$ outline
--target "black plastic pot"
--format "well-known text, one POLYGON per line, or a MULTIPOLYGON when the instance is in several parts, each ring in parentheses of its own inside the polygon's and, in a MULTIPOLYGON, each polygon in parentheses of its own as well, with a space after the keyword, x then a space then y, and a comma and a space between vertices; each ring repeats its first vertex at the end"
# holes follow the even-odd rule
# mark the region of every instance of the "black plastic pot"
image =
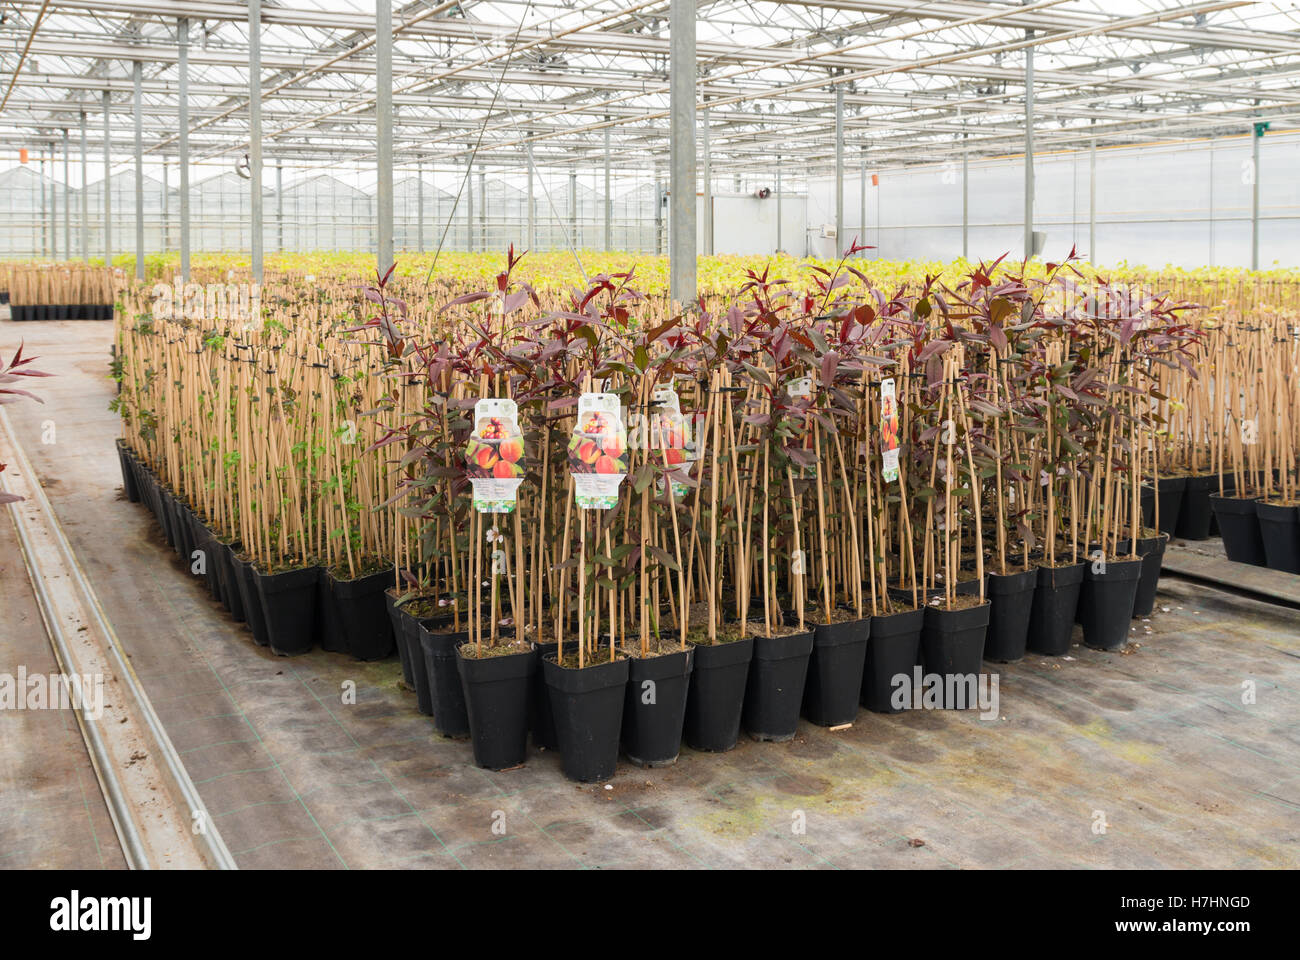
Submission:
POLYGON ((1105 561, 1104 572, 1094 571, 1094 563, 1090 562, 1086 565, 1079 601, 1079 612, 1085 644, 1096 649, 1113 650, 1123 646, 1130 634, 1130 626, 1143 565, 1142 559, 1130 560, 1114 558, 1105 561))
POLYGON ((1218 478, 1217 473, 1188 477, 1175 531, 1175 535, 1183 539, 1197 541, 1208 539, 1213 518, 1213 513, 1209 499, 1210 493, 1218 490, 1218 478))
POLYGON ((623 751, 630 761, 641 767, 658 767, 671 765, 679 756, 694 657, 694 648, 688 645, 684 650, 652 657, 629 657, 628 682, 624 700, 621 736, 623 751))
POLYGON ((987 596, 990 602, 989 621, 983 656, 985 660, 997 662, 1013 662, 1022 658, 1026 650, 1037 578, 1036 567, 1008 575, 989 573, 987 596))
POLYGON ((911 588, 886 587, 887 596, 893 601, 906 607, 911 607, 914 602, 919 604, 923 607, 926 602, 926 592, 923 588, 916 591, 916 597, 915 601, 913 599, 913 594, 911 588))
MULTIPOLYGON (((174 549, 185 568, 191 568, 194 561, 194 551, 205 546, 209 534, 205 527, 180 499, 170 493, 167 500, 167 508, 170 515, 174 549)), ((205 571, 211 567, 205 556, 204 567, 205 571)), ((215 570, 211 575, 211 579, 215 582, 215 570)))
POLYGON ((470 735, 469 719, 458 667, 456 648, 470 638, 467 631, 452 632, 435 628, 431 629, 422 622, 417 626, 421 664, 412 663, 421 713, 432 714, 435 728, 445 737, 462 738, 470 735))
POLYGON ((770 637, 756 636, 747 681, 742 721, 745 730, 754 740, 779 742, 792 739, 797 731, 798 720, 813 642, 813 631, 806 630, 800 633, 770 637))
POLYGON ((217 563, 220 600, 232 617, 241 622, 244 618, 241 598, 239 594, 237 577, 233 568, 233 552, 230 544, 222 540, 214 534, 210 544, 211 551, 208 561, 217 563))
MULTIPOLYGON (((415 692, 418 712, 426 716, 433 716, 433 698, 429 678, 428 660, 424 651, 423 635, 429 628, 422 628, 420 621, 402 611, 402 629, 405 640, 411 676, 410 683, 415 692)), ((454 657, 454 644, 448 641, 440 646, 438 652, 440 657, 454 657)))
POLYGON ((323 651, 334 653, 347 653, 341 625, 337 614, 337 607, 333 592, 333 576, 323 565, 319 570, 319 579, 317 593, 317 602, 318 644, 323 651))
MULTIPOLYGON (((1235 478, 1231 473, 1221 477, 1220 486, 1225 496, 1233 496, 1235 492, 1235 478)), ((1211 516, 1209 531, 1209 537, 1222 537, 1218 522, 1218 516, 1210 502, 1211 516)), ((1213 487, 1210 495, 1213 496, 1216 491, 1213 487)), ((1144 526, 1152 526, 1149 522, 1144 526)))
POLYGON ((264 646, 269 645, 269 640, 260 597, 257 591, 252 561, 236 556, 232 556, 232 567, 235 574, 236 584, 244 610, 246 622, 257 645, 264 646))
POLYGON ((911 678, 913 668, 919 661, 925 607, 872 617, 860 693, 860 703, 875 712, 888 713, 900 712, 901 708, 894 706, 892 698, 894 692, 893 679, 900 674, 911 678))
POLYGON ((261 604, 268 644, 274 653, 283 656, 299 655, 310 651, 315 644, 315 633, 317 608, 318 566, 310 566, 269 574, 253 567, 252 575, 261 604))
POLYGON ((244 604, 242 592, 240 588, 240 574, 236 567, 236 556, 240 548, 239 544, 220 541, 223 564, 223 575, 225 584, 227 608, 232 618, 237 622, 246 622, 248 617, 244 604))
POLYGON ((204 522, 191 512, 187 511, 190 540, 188 551, 181 558, 188 570, 193 571, 194 551, 201 551, 203 555, 203 581, 209 592, 216 599, 221 600, 220 562, 216 555, 218 540, 204 522))
MULTIPOLYGON (((1142 569, 1134 602, 1133 617, 1147 617, 1154 611, 1155 600, 1165 549, 1170 539, 1169 534, 1160 534, 1160 536, 1138 539, 1138 554, 1142 561, 1142 569)), ((1120 547, 1121 556, 1127 551, 1128 544, 1125 540, 1120 547)))
POLYGON ((1259 529, 1267 566, 1272 569, 1294 574, 1300 574, 1300 509, 1294 506, 1284 506, 1258 501, 1256 507, 1259 529))
POLYGON ((597 782, 610 779, 615 773, 619 748, 622 718, 630 665, 626 658, 583 668, 564 668, 549 657, 542 664, 551 702, 562 759, 562 768, 566 778, 580 782, 597 782))
POLYGON ((1148 484, 1144 483, 1140 489, 1140 508, 1143 527, 1150 528, 1154 526, 1155 490, 1148 484))
POLYGON ((713 752, 722 752, 734 748, 738 741, 748 675, 754 649, 753 635, 730 642, 696 646, 694 655, 683 735, 686 743, 694 749, 713 752))
POLYGON ((175 520, 174 499, 171 493, 160 484, 157 488, 157 500, 158 508, 155 515, 163 529, 164 535, 167 545, 173 549, 177 549, 177 541, 174 526, 175 520))
POLYGON ((1246 563, 1258 566, 1266 566, 1267 562, 1256 509, 1257 497, 1242 498, 1212 494, 1209 498, 1221 533, 1227 558, 1231 561, 1246 563))
POLYGON ((409 681, 417 696, 417 708, 421 714, 432 716, 432 696, 429 686, 427 663, 421 640, 421 621, 404 611, 400 611, 402 618, 402 633, 407 649, 408 660, 411 676, 409 681))
POLYGON ((136 480, 133 463, 134 457, 124 440, 119 438, 116 443, 124 490, 129 502, 139 502, 140 495, 136 480))
POLYGON ((1086 563, 1080 562, 1054 567, 1038 567, 1036 585, 1031 610, 1027 645, 1029 650, 1051 656, 1061 656, 1069 652, 1086 563))
MULTIPOLYGON (((981 605, 964 609, 946 610, 936 606, 925 607, 922 635, 922 651, 926 673, 939 674, 943 683, 942 705, 944 709, 954 709, 961 706, 972 707, 972 703, 959 703, 955 696, 961 684, 954 685, 953 678, 979 677, 991 611, 991 603, 986 602, 981 605)), ((913 690, 913 696, 919 696, 921 691, 913 690)))
POLYGON ((228 564, 229 547, 214 532, 208 542, 207 565, 215 574, 215 591, 213 595, 229 613, 231 607, 231 594, 235 592, 236 584, 230 574, 228 564))
POLYGON ((1157 490, 1159 513, 1159 531, 1172 534, 1177 527, 1186 490, 1188 477, 1161 477, 1157 482, 1157 490))
MULTIPOLYGON (((978 577, 967 579, 959 579, 954 586, 954 595, 965 596, 978 596, 980 588, 980 581, 978 577)), ((989 575, 986 572, 986 597, 987 595, 987 579, 989 575)), ((942 593, 942 587, 940 587, 940 593, 942 593)))
POLYGON ((371 661, 386 658, 393 650, 393 631, 390 618, 385 613, 385 589, 392 581, 392 571, 382 570, 363 577, 347 580, 336 579, 329 571, 325 571, 325 582, 322 586, 328 615, 336 623, 336 631, 341 643, 341 651, 349 654, 358 660, 371 661))
POLYGON ((408 687, 414 688, 414 682, 409 653, 409 646, 406 632, 405 621, 414 620, 397 605, 397 600, 400 595, 394 588, 389 588, 384 591, 385 602, 392 629, 394 642, 399 654, 403 678, 408 687))
POLYGON ((862 679, 873 619, 868 617, 859 620, 829 624, 813 624, 813 647, 809 658, 802 705, 803 715, 812 723, 823 726, 838 726, 854 722, 858 710, 862 687, 862 679))
POLYGON ((163 496, 163 488, 154 472, 146 467, 143 469, 148 485, 148 494, 146 500, 150 509, 158 523, 163 527, 165 538, 167 533, 164 521, 163 496))
POLYGON ((559 745, 551 703, 549 689, 546 684, 544 669, 541 665, 544 658, 556 654, 557 644, 553 642, 542 644, 534 644, 534 656, 536 663, 530 700, 530 715, 529 724, 534 744, 540 748, 548 750, 559 750, 559 745))
POLYGON ((514 654, 481 658, 465 658, 459 646, 456 651, 457 666, 467 712, 473 751, 476 765, 493 770, 502 770, 522 765, 526 759, 530 686, 536 670, 536 658, 532 650, 514 654))

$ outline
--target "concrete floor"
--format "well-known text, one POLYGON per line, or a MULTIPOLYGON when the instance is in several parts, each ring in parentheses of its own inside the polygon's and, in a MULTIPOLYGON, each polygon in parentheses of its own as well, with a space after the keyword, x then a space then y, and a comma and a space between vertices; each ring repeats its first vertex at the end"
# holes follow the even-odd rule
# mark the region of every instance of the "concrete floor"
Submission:
MULTIPOLYGON (((0 869, 80 869, 125 868, 125 863, 74 713, 54 710, 0 710, 0 869)), ((7 518, 0 520, 0 672, 16 678, 19 665, 25 666, 29 677, 59 672, 24 565, 14 525, 7 518)), ((1 336, 0 353, 7 353, 1 336)))
MULTIPOLYGON (((0 349, 7 353, 22 336, 56 378, 40 383, 47 406, 11 406, 10 416, 150 696, 240 867, 583 867, 1296 867, 1300 854, 1300 615, 1197 586, 1166 579, 1151 623, 1135 622, 1134 643, 1121 654, 1072 649, 1070 659, 1029 658, 1001 669, 1001 717, 982 722, 975 713, 860 714, 852 728, 834 733, 805 724, 791 743, 742 745, 724 756, 684 751, 675 767, 647 772, 623 763, 608 788, 567 783, 555 755, 533 751, 522 769, 497 774, 473 767, 468 743, 439 739, 401 684, 397 661, 366 665, 321 652, 284 660, 256 647, 180 565, 145 507, 124 502, 113 443, 117 432, 107 371, 110 325, 66 322, 0 326, 0 349), (55 419, 58 443, 41 445, 41 422, 55 419), (357 704, 341 704, 342 683, 356 682, 357 704), (1242 704, 1242 682, 1253 681, 1257 702, 1242 704)), ((6 765, 0 839, 28 830, 28 858, 70 842, 65 818, 21 821, 37 786, 29 766, 6 765)), ((63 730, 22 730, 39 752, 72 756, 76 751, 63 730)), ((33 630, 0 616, 5 663, 33 630)))

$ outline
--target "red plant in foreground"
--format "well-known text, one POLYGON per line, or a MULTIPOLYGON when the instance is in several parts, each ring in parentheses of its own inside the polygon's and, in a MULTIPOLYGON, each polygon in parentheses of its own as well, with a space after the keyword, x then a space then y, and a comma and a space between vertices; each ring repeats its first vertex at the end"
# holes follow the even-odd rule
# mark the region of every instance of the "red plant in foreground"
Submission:
MULTIPOLYGON (((7 365, 0 363, 0 404, 15 403, 25 396, 43 404, 44 402, 40 397, 26 390, 9 385, 20 382, 20 377, 45 377, 53 375, 34 369, 20 369, 38 358, 33 357, 25 359, 22 356, 23 345, 21 344, 7 365)), ((0 504, 22 501, 24 498, 10 493, 0 492, 0 504)), ((5 470, 6 464, 0 462, 0 473, 5 470)))

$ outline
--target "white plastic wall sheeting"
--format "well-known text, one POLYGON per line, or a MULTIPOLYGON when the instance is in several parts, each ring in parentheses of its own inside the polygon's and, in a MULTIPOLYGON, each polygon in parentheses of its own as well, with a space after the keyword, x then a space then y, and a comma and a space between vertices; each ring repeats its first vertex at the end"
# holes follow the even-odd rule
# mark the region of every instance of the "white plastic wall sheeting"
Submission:
MULTIPOLYGON (((1075 244, 1081 254, 1103 264, 1125 262, 1155 266, 1250 266, 1252 146, 1250 135, 1169 144, 1099 149, 1096 160, 1096 251, 1089 251, 1089 151, 1035 155, 1035 228, 1046 233, 1045 258, 1062 257, 1075 244)), ((860 167, 847 168, 844 179, 845 238, 835 245, 844 247, 858 234, 879 248, 867 254, 885 259, 952 259, 962 254, 962 169, 960 161, 895 168, 868 167, 866 224, 861 223, 860 167), (870 184, 872 172, 879 176, 879 186, 870 184)), ((969 254, 972 259, 1023 254, 1023 158, 1011 157, 969 163, 968 218, 969 254)), ((1300 265, 1300 133, 1267 133, 1260 143, 1260 267, 1300 265)), ((834 221, 834 180, 820 177, 808 183, 808 229, 812 237, 834 221)))
MULTIPOLYGON (((777 251, 777 198, 774 194, 763 200, 751 195, 717 195, 713 197, 714 252, 718 254, 753 255, 769 255, 777 251)), ((807 223, 806 196, 785 194, 781 199, 781 246, 791 255, 802 256, 807 253, 805 228, 807 223)))

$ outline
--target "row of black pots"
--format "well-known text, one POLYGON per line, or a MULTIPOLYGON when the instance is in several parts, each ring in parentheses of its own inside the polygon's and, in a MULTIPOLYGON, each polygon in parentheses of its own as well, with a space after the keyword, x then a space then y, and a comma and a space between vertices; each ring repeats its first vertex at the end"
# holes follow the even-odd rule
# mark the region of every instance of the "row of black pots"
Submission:
POLYGON ((392 576, 385 571, 353 579, 338 579, 326 567, 310 566, 268 574, 240 555, 239 545, 222 539, 180 498, 175 496, 121 439, 116 441, 124 488, 130 501, 147 503, 160 523, 167 541, 191 573, 202 578, 212 596, 224 605, 235 621, 247 623, 255 642, 282 656, 305 653, 316 645, 318 625, 322 631, 321 644, 327 650, 348 653, 361 661, 388 657, 393 645, 387 621, 382 614, 384 588, 392 576))
MULTIPOLYGON (((982 659, 995 662, 1014 662, 1030 651, 1052 656, 1061 656, 1069 651, 1074 623, 1083 624, 1085 644, 1100 649, 1116 649, 1128 637, 1130 619, 1151 614, 1168 534, 1138 540, 1138 561, 1123 559, 1129 548, 1127 540, 1118 545, 1119 556, 1099 565, 1089 560, 1054 567, 1044 566, 1006 574, 986 573, 985 594, 989 601, 988 624, 982 659)), ((975 595, 979 582, 963 581, 956 589, 957 595, 975 595)), ((912 592, 891 587, 888 594, 895 600, 910 604, 912 592)), ((886 656, 883 661, 892 669, 901 661, 886 656)), ((873 617, 872 637, 883 626, 873 617)), ((919 625, 911 626, 914 633, 921 629, 919 625)), ((879 705, 879 696, 871 701, 879 705)))
MULTIPOLYGON (((971 705, 956 703, 957 679, 978 676, 989 636, 992 603, 987 601, 974 606, 950 610, 931 605, 870 617, 869 640, 865 645, 863 670, 859 676, 859 702, 873 712, 896 713, 912 706, 906 697, 900 697, 895 681, 899 676, 912 678, 914 669, 920 667, 927 674, 939 675, 942 682, 941 706, 946 709, 971 705)), ((921 690, 913 689, 913 697, 920 697, 921 690)))
POLYGON ((1141 490, 1140 503, 1145 526, 1152 527, 1155 523, 1155 505, 1158 498, 1160 532, 1188 540, 1199 541, 1208 539, 1215 532, 1215 515, 1211 505, 1211 495, 1219 489, 1220 482, 1217 474, 1158 478, 1155 489, 1146 484, 1141 490))
POLYGON ((92 304, 65 305, 11 305, 11 318, 15 321, 94 320, 113 320, 114 305, 92 304))
POLYGON ((640 766, 664 766, 676 761, 683 740, 697 750, 719 752, 735 747, 742 727, 756 741, 782 741, 794 738, 805 695, 805 681, 815 646, 813 630, 779 636, 752 636, 719 644, 691 645, 682 651, 645 658, 631 656, 579 670, 561 667, 548 647, 542 665, 549 709, 534 709, 535 739, 545 746, 548 740, 561 752, 565 777, 587 783, 612 777, 620 747, 629 760, 640 766))
POLYGON ((400 594, 392 587, 383 593, 398 652, 404 681, 416 694, 417 707, 420 713, 433 718, 435 727, 444 737, 463 738, 470 735, 470 723, 457 665, 457 648, 469 638, 468 632, 452 630, 450 620, 444 616, 416 617, 398 602, 400 594))
POLYGON ((1300 575, 1300 508, 1267 503, 1257 498, 1221 496, 1216 494, 1210 498, 1222 536, 1226 555, 1229 560, 1300 575))
MULTIPOLYGON (((452 632, 416 621, 424 657, 408 650, 421 711, 433 716, 435 728, 446 737, 470 737, 476 765, 495 770, 509 769, 524 763, 529 729, 537 746, 560 751, 564 775, 579 782, 597 782, 613 776, 620 746, 635 764, 660 767, 674 762, 679 752, 694 648, 650 658, 624 657, 578 670, 563 667, 555 660, 556 644, 535 645, 527 652, 479 658, 465 656, 469 634, 452 632)), ((414 620, 393 604, 395 618, 414 620)))
MULTIPOLYGON (((468 637, 461 635, 454 642, 465 727, 472 738, 476 764, 500 770, 524 762, 527 729, 538 746, 560 751, 564 776, 580 782, 597 782, 613 777, 620 749, 633 764, 652 767, 669 765, 677 759, 683 740, 699 750, 723 751, 736 746, 741 726, 757 740, 788 740, 794 736, 804 695, 804 681, 814 646, 812 630, 779 637, 752 637, 721 644, 698 646, 650 657, 625 656, 578 670, 557 663, 555 644, 535 645, 531 654, 468 659, 458 653, 468 637)), ((429 677, 422 684, 416 671, 415 683, 436 693, 441 687, 439 676, 450 676, 449 665, 442 658, 428 658, 429 677)), ((435 727, 448 733, 434 702, 435 727)))

